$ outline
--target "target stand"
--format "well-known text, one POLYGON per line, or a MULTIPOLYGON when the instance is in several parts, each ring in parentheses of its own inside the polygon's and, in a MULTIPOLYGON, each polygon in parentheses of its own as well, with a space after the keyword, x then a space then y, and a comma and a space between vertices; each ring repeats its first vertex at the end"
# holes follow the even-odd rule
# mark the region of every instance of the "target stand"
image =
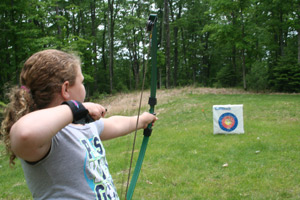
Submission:
POLYGON ((243 105, 214 105, 213 108, 213 133, 216 134, 242 134, 244 133, 243 112, 243 105))

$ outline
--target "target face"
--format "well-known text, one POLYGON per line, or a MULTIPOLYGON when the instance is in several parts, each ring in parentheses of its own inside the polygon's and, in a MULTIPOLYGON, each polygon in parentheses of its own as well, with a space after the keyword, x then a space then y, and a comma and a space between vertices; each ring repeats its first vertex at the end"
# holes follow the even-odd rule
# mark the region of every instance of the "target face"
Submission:
POLYGON ((236 116, 234 114, 230 113, 225 113, 221 115, 219 119, 219 125, 221 129, 227 132, 231 132, 231 131, 235 130, 238 124, 238 120, 236 116))

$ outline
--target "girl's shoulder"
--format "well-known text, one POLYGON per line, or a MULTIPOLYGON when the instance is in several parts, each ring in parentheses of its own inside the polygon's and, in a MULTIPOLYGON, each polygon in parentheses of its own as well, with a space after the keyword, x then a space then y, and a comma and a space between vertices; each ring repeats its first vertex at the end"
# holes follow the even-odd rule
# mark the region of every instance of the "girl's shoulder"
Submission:
POLYGON ((101 118, 100 120, 97 120, 93 122, 88 124, 91 128, 93 132, 98 134, 99 135, 101 134, 104 128, 104 122, 101 118))

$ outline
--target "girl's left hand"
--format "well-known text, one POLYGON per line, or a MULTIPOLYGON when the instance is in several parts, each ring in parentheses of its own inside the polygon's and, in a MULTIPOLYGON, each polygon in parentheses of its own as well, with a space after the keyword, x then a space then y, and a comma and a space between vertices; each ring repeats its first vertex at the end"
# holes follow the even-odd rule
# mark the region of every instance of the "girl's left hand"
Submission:
POLYGON ((146 129, 148 125, 148 124, 152 123, 152 127, 157 119, 158 121, 158 119, 155 115, 148 112, 144 112, 141 116, 140 114, 139 121, 139 128, 141 128, 146 129))

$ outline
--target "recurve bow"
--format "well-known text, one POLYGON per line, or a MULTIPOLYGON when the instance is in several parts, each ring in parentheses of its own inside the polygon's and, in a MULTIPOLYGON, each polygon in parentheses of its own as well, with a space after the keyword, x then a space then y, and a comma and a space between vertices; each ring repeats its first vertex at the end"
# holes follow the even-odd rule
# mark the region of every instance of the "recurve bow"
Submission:
MULTIPOLYGON (((157 15, 155 14, 150 14, 147 25, 147 31, 150 32, 151 42, 151 90, 149 99, 148 103, 150 106, 149 113, 155 114, 154 113, 154 108, 157 102, 156 96, 157 78, 157 28, 156 30, 157 15)), ((126 200, 131 200, 138 178, 142 165, 145 154, 147 148, 148 142, 152 132, 152 124, 151 122, 145 130, 144 128, 144 132, 143 135, 144 135, 138 158, 131 181, 129 187, 128 191, 126 193, 126 200)))

